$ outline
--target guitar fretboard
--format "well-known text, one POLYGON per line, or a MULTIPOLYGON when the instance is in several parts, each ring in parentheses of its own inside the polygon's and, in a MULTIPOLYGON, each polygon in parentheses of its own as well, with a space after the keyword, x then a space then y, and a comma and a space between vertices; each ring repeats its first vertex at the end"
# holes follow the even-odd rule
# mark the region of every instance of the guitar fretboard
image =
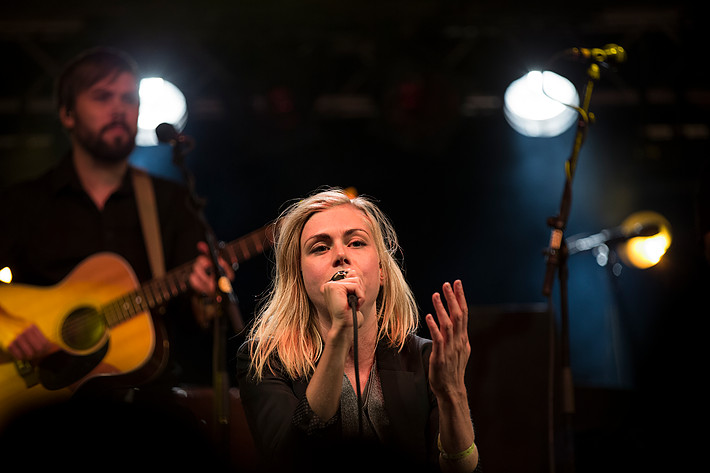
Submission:
POLYGON ((229 262, 233 265, 246 261, 253 257, 263 253, 268 248, 273 245, 274 241, 275 224, 269 224, 242 237, 228 244, 223 245, 220 250, 229 262))
MULTIPOLYGON (((101 308, 109 327, 113 327, 132 318, 137 315, 161 306, 180 294, 186 292, 189 288, 188 279, 192 270, 193 260, 170 271, 162 278, 152 280, 144 284, 138 289, 108 303, 101 308)), ((262 253, 273 244, 275 224, 269 224, 238 239, 228 244, 221 243, 219 250, 224 258, 236 269, 236 265, 262 253)))

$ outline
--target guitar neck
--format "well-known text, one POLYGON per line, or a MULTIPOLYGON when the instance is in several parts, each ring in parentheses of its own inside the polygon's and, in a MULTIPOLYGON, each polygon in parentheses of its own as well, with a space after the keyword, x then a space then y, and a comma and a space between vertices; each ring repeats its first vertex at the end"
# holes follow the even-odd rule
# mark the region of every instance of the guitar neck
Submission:
MULTIPOLYGON (((189 279, 194 260, 177 267, 169 272, 162 278, 155 279, 143 284, 140 288, 108 303, 102 307, 102 311, 109 327, 113 327, 139 314, 159 307, 165 304, 173 298, 189 290, 189 279)), ((273 244, 275 224, 269 224, 242 237, 228 244, 220 244, 219 251, 229 264, 235 267, 247 260, 262 253, 273 244)))
POLYGON ((233 266, 250 259, 255 256, 262 254, 265 250, 273 245, 274 239, 275 224, 272 223, 250 233, 228 244, 223 244, 220 249, 223 257, 233 266))

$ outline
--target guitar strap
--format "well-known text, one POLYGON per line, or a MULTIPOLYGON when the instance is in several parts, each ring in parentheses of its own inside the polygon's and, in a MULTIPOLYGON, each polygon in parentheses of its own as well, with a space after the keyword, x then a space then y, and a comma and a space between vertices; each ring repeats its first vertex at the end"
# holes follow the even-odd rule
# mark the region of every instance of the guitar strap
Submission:
POLYGON ((138 210, 150 264, 154 278, 162 278, 165 274, 165 268, 163 250, 155 196, 151 179, 149 174, 144 170, 132 167, 131 172, 138 210))

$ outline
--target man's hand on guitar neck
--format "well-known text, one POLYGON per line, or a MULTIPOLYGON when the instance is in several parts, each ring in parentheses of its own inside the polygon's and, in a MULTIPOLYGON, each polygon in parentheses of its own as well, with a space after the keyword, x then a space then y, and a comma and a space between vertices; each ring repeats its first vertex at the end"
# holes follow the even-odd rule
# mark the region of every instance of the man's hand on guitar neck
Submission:
MULTIPOLYGON (((204 242, 199 242, 197 246, 201 254, 195 259, 192 267, 192 271, 189 277, 189 283, 194 292, 193 301, 193 311, 199 325, 206 328, 217 313, 215 300, 216 290, 216 283, 212 261, 208 256, 209 252, 208 245, 204 242), (206 304, 205 301, 211 301, 206 304)), ((234 272, 231 267, 223 258, 219 257, 219 264, 229 279, 234 281, 234 272)))

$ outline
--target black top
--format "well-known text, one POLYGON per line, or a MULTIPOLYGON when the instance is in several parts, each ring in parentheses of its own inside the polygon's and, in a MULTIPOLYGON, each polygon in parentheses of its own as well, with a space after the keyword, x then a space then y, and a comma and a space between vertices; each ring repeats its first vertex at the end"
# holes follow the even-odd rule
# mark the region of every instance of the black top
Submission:
POLYGON ((249 374, 250 358, 246 343, 240 348, 237 359, 237 374, 242 404, 256 444, 262 455, 265 469, 276 471, 364 471, 434 471, 438 470, 438 451, 436 445, 436 436, 438 432, 438 405, 428 383, 428 365, 432 341, 411 335, 401 351, 379 344, 376 351, 376 361, 388 424, 377 441, 343 436, 342 414, 338 413, 333 419, 319 419, 309 407, 305 393, 309 381, 303 379, 292 380, 280 369, 265 375, 261 382, 255 382, 249 374))

